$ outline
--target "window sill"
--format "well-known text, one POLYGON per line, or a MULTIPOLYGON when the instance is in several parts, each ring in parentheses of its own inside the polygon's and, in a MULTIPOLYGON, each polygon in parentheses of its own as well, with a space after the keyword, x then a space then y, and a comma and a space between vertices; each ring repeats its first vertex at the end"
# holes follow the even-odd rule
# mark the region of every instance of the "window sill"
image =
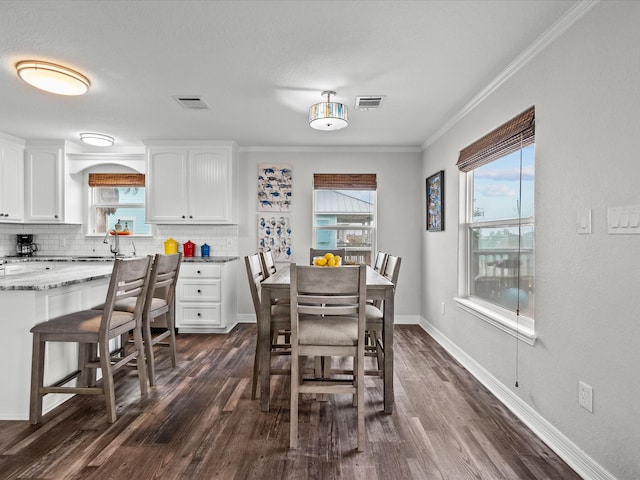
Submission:
POLYGON ((504 332, 530 345, 534 345, 537 338, 530 319, 522 319, 516 324, 515 314, 504 311, 508 314, 503 314, 492 308, 490 308, 468 298, 458 297, 454 297, 454 301, 457 303, 458 307, 504 332))

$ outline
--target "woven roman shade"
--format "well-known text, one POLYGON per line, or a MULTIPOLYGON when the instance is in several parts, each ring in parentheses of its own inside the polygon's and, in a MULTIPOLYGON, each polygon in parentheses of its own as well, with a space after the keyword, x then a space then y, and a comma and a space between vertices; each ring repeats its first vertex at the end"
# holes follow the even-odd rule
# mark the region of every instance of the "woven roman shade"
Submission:
POLYGON ((347 190, 362 190, 375 191, 377 187, 376 174, 314 174, 314 189, 325 189, 338 190, 342 189, 347 190))
POLYGON ((462 172, 468 172, 499 158, 509 154, 535 142, 535 105, 528 109, 466 147, 460 151, 459 158, 456 165, 462 172))
POLYGON ((108 173, 105 174, 99 173, 90 173, 89 176, 88 183, 90 187, 145 187, 145 174, 139 174, 108 173))

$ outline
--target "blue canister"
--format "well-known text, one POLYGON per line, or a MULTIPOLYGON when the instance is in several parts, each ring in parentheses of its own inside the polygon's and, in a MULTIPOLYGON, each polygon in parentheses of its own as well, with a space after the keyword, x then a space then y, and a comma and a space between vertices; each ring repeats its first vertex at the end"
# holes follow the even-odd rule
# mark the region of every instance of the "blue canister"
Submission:
POLYGON ((210 255, 210 246, 205 243, 201 245, 201 256, 204 257, 209 257, 210 255))

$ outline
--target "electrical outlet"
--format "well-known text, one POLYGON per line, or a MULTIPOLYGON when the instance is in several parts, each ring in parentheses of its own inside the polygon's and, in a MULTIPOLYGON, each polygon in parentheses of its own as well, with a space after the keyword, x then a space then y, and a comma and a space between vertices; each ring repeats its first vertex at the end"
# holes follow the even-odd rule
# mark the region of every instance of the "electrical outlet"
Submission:
POLYGON ((579 386, 578 397, 579 405, 584 408, 590 412, 593 412, 593 391, 592 387, 581 381, 579 381, 579 386))

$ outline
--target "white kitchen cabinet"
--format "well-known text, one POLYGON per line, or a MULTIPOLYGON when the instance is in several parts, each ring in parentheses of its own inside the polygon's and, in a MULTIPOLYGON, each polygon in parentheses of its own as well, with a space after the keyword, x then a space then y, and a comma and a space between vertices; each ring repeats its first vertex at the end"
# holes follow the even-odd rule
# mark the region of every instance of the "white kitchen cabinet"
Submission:
POLYGON ((0 222, 4 223, 19 222, 23 222, 24 210, 24 145, 17 142, 12 142, 0 137, 0 222))
POLYGON ((148 223, 169 224, 237 224, 237 148, 235 143, 223 142, 172 142, 159 144, 147 144, 146 173, 146 219, 148 223))
POLYGON ((65 156, 65 142, 49 142, 45 143, 37 142, 27 142, 25 161, 25 223, 31 223, 82 224, 82 200, 83 196, 81 181, 77 178, 71 178, 66 169, 65 156))
POLYGON ((194 333, 226 333, 234 327, 237 321, 237 294, 236 289, 237 261, 233 260, 228 262, 220 263, 196 262, 192 263, 182 263, 176 291, 176 327, 179 332, 194 333))

